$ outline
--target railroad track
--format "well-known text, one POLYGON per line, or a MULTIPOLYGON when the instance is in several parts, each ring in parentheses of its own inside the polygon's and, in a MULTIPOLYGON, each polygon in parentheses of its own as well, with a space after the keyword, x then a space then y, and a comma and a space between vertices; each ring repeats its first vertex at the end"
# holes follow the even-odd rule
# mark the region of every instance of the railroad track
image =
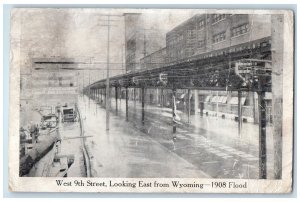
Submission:
MULTIPOLYGON (((86 176, 88 177, 92 177, 91 174, 91 166, 89 153, 87 152, 87 148, 85 142, 85 138, 82 138, 82 146, 84 159, 84 163, 86 171, 86 176)), ((78 119, 80 126, 80 136, 82 137, 86 136, 84 134, 84 125, 82 120, 81 113, 77 105, 76 106, 77 113, 78 115, 78 119)))

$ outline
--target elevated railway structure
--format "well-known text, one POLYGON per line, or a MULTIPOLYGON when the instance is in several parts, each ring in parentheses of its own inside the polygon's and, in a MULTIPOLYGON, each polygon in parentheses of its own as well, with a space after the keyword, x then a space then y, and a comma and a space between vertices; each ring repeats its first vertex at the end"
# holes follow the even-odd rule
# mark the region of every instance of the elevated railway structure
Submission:
MULTIPOLYGON (((272 92, 272 81, 271 77, 272 71, 272 66, 271 37, 268 37, 260 39, 222 49, 210 51, 203 54, 193 56, 176 62, 164 65, 158 68, 138 71, 124 74, 97 81, 87 86, 83 90, 84 94, 93 97, 105 96, 107 101, 107 90, 114 88, 116 99, 120 88, 125 88, 126 96, 126 120, 128 120, 128 88, 137 88, 141 89, 142 115, 142 124, 144 124, 145 116, 144 108, 145 104, 145 89, 158 88, 162 90, 167 89, 172 90, 173 133, 176 133, 175 95, 177 89, 187 89, 189 95, 193 89, 215 91, 238 91, 238 118, 239 130, 242 122, 242 116, 241 97, 242 91, 250 91, 258 93, 259 119, 259 164, 260 170, 259 177, 263 179, 266 178, 266 113, 265 92, 272 92)), ((190 96, 188 96, 188 111, 190 116, 190 96)), ((116 110, 118 110, 118 102, 116 102, 116 110)))

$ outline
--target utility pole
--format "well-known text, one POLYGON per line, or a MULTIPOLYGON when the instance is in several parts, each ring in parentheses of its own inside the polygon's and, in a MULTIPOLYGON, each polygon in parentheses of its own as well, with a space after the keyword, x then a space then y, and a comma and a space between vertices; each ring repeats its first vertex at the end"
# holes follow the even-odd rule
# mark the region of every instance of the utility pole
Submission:
POLYGON ((106 130, 109 130, 109 126, 110 112, 110 95, 109 90, 110 92, 109 83, 109 58, 110 42, 109 44, 110 36, 110 17, 108 14, 107 19, 108 17, 107 22, 107 40, 107 70, 106 87, 106 118, 106 130))
POLYGON ((123 74, 127 72, 125 71, 123 70, 125 70, 124 67, 124 62, 123 64, 124 56, 124 49, 125 45, 123 43, 122 45, 122 62, 121 63, 122 67, 121 65, 122 72, 123 74))
POLYGON ((144 51, 143 49, 144 59, 146 56, 146 31, 144 28, 144 51))
POLYGON ((216 102, 216 117, 218 121, 219 107, 219 91, 217 91, 216 102))
POLYGON ((89 100, 88 105, 90 109, 90 69, 89 71, 89 83, 88 96, 89 100))
POLYGON ((84 84, 84 77, 85 75, 83 70, 83 73, 82 80, 83 78, 82 83, 82 92, 84 95, 84 87, 85 89, 84 84))
POLYGON ((107 17, 107 20, 105 20, 107 24, 101 25, 107 27, 107 65, 106 72, 107 70, 106 79, 106 115, 106 128, 107 132, 109 130, 110 120, 110 87, 109 70, 110 60, 109 61, 110 54, 109 56, 110 48, 110 30, 111 26, 115 26, 111 24, 111 21, 115 21, 116 20, 112 20, 111 17, 114 16, 120 17, 122 15, 102 15, 107 17))

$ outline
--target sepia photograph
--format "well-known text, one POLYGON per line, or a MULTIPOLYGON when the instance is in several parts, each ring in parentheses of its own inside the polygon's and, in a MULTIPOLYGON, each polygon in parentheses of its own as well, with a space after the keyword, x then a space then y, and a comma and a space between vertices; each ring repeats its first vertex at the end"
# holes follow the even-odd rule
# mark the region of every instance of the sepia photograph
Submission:
POLYGON ((289 193, 292 189, 293 114, 294 24, 292 11, 282 10, 150 9, 41 8, 13 8, 10 17, 10 103, 9 186, 11 191, 122 192, 190 192, 289 193))

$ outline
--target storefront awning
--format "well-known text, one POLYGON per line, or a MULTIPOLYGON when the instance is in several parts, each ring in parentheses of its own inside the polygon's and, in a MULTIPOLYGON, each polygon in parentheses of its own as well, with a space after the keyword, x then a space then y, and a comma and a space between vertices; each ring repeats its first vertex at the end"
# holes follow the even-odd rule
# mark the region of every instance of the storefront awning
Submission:
POLYGON ((217 103, 218 101, 218 96, 213 96, 210 102, 213 103, 217 103))
POLYGON ((219 98, 219 102, 225 104, 227 101, 227 96, 222 96, 220 100, 219 98))
POLYGON ((211 100, 212 103, 224 103, 224 105, 227 101, 227 96, 213 96, 211 100))
MULTIPOLYGON (((229 104, 238 105, 238 97, 232 97, 229 102, 229 104)), ((244 105, 246 98, 245 97, 241 97, 241 105, 244 105)))

